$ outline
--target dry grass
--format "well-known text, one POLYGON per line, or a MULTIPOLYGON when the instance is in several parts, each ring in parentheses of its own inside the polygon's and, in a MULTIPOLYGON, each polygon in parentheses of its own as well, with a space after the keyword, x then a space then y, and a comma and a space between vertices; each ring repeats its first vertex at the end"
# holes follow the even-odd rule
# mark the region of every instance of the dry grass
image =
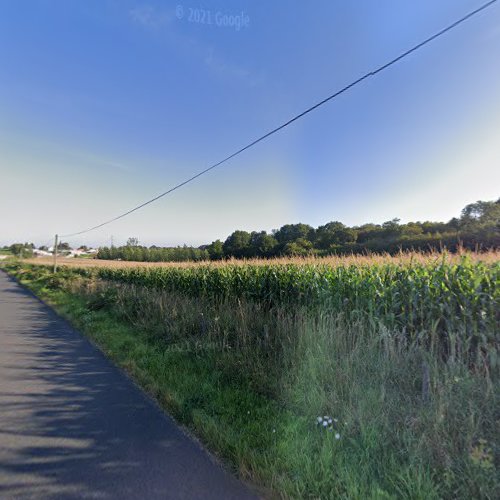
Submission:
MULTIPOLYGON (((100 267, 123 268, 146 267, 162 267, 187 268, 203 266, 220 267, 228 264, 235 265, 242 265, 295 264, 326 264, 335 267, 343 265, 355 265, 392 264, 427 263, 443 258, 443 253, 439 252, 424 253, 420 252, 404 252, 393 256, 386 254, 356 255, 320 257, 286 257, 271 259, 234 259, 223 261, 177 262, 142 262, 71 258, 58 258, 58 264, 71 267, 84 268, 100 267)), ((491 263, 500 261, 500 249, 480 253, 476 252, 463 251, 456 254, 447 254, 447 262, 458 262, 462 256, 467 255, 474 261, 491 263)), ((24 262, 37 265, 52 265, 54 260, 50 257, 36 257, 38 258, 25 259, 24 262)))

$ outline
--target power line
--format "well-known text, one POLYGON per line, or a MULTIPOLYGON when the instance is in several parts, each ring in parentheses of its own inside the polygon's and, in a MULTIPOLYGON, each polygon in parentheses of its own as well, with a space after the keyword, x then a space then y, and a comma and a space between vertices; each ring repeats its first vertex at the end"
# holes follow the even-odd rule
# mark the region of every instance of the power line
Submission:
POLYGON ((332 100, 360 83, 366 79, 378 74, 429 43, 436 39, 497 2, 497 0, 491 0, 448 26, 390 61, 374 70, 369 72, 338 91, 300 113, 281 125, 272 130, 218 162, 153 198, 129 210, 122 214, 90 228, 78 232, 61 235, 63 237, 75 236, 92 231, 118 220, 152 203, 191 182, 226 162, 286 127, 321 106, 332 100))

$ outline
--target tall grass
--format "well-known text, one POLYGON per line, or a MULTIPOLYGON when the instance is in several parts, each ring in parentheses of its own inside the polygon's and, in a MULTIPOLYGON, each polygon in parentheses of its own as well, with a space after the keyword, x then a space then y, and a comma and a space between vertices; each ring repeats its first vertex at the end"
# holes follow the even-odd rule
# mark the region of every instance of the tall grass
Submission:
POLYGON ((429 351, 447 358, 468 356, 468 363, 481 369, 498 368, 497 352, 500 317, 500 263, 485 263, 466 256, 455 262, 443 258, 425 263, 411 260, 404 263, 383 263, 333 266, 321 263, 293 264, 248 265, 202 266, 183 268, 98 268, 93 272, 101 279, 212 300, 248 300, 261 304, 263 308, 283 307, 288 308, 304 307, 319 314, 324 311, 344 317, 347 323, 360 322, 378 331, 398 332, 400 339, 410 343, 417 341, 426 346, 429 351))
POLYGON ((222 386, 228 383, 276 402, 281 410, 279 416, 253 408, 246 414, 240 394, 236 400, 217 399, 222 407, 214 409, 197 389, 185 399, 178 410, 181 414, 206 412, 208 421, 221 425, 225 421, 221 414, 228 413, 234 421, 236 438, 225 440, 223 424, 214 439, 222 451, 231 450, 230 456, 247 475, 273 487, 287 496, 299 498, 493 498, 500 483, 498 472, 498 412, 499 403, 498 378, 488 370, 471 369, 468 357, 458 352, 445 362, 416 337, 412 342, 407 335, 361 319, 350 320, 334 311, 278 306, 270 308, 252 300, 210 299, 118 283, 83 281, 74 291, 86 295, 89 309, 109 308, 145 333, 156 348, 164 352, 177 351, 209 365, 222 386), (335 425, 340 438, 316 428, 317 415, 330 415, 338 421, 335 425))

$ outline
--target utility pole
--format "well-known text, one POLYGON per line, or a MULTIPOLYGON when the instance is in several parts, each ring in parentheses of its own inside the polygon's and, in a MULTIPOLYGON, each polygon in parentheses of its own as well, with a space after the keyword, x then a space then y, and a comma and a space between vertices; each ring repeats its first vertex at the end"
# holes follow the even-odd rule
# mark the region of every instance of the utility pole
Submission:
POLYGON ((55 235, 54 252, 54 257, 53 268, 53 272, 56 273, 57 271, 57 258, 58 240, 58 234, 55 235))

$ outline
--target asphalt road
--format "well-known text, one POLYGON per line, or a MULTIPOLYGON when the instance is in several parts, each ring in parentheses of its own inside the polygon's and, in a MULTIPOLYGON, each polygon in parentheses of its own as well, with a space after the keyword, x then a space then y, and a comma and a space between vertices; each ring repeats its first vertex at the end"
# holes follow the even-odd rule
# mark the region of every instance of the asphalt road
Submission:
POLYGON ((193 440, 189 437, 121 372, 81 335, 49 308, 0 271, 0 498, 101 499, 244 499, 257 498, 245 486, 224 470, 193 440))

